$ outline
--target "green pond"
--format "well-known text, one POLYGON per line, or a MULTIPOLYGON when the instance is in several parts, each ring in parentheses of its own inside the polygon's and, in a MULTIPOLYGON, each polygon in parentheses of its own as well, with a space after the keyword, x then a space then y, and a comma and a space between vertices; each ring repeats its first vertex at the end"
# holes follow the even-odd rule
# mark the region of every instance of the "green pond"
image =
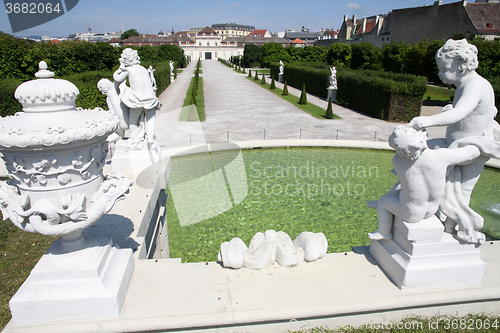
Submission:
MULTIPOLYGON (((255 233, 272 229, 286 232, 293 239, 303 231, 322 232, 327 236, 329 253, 350 251, 353 246, 369 245, 368 233, 377 229, 377 212, 366 205, 366 200, 376 200, 393 186, 398 178, 390 172, 393 152, 362 149, 328 148, 272 148, 268 149, 238 150, 191 155, 173 158, 168 188, 167 218, 170 258, 182 258, 182 262, 216 261, 221 243, 239 236, 248 246, 255 233)), ((484 232, 489 240, 500 240, 500 171, 486 167, 474 191, 470 206, 485 218, 484 232)))

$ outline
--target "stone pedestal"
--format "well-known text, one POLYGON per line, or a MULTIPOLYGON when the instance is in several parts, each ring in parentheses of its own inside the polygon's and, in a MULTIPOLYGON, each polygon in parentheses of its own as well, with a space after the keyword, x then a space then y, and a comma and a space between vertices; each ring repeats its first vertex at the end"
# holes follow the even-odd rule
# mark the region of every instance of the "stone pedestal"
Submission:
POLYGON ((111 240, 106 238, 98 239, 89 239, 85 238, 86 248, 68 253, 58 253, 61 243, 60 239, 55 241, 34 268, 25 282, 9 302, 12 315, 12 322, 16 324, 56 321, 79 320, 88 320, 109 317, 119 317, 133 272, 134 264, 132 249, 121 249, 112 245, 111 240))
POLYGON ((336 101, 337 93, 337 89, 330 87, 328 87, 327 89, 328 91, 327 100, 327 102, 330 98, 332 102, 334 102, 336 101))
POLYGON ((279 79, 277 80, 281 83, 283 83, 283 74, 279 74, 279 79))
POLYGON ((389 240, 371 240, 369 252, 390 279, 401 289, 445 288, 450 287, 481 285, 485 265, 480 256, 479 248, 474 244, 461 243, 450 234, 444 232, 443 223, 434 216, 418 223, 407 223, 396 217, 392 231, 394 237, 389 240))
POLYGON ((175 75, 171 74, 170 77, 170 81, 171 83, 175 82, 175 75))
MULTIPOLYGON (((130 150, 127 141, 129 140, 120 140, 116 142, 111 164, 113 169, 120 170, 126 173, 130 178, 133 174, 133 180, 139 187, 148 188, 152 186, 145 186, 148 184, 137 183, 139 175, 146 169, 152 167, 158 168, 161 162, 161 151, 150 150, 147 143, 145 143, 143 149, 139 150, 130 150)), ((147 170, 153 172, 152 168, 147 170)), ((160 171, 155 169, 155 173, 160 171)))

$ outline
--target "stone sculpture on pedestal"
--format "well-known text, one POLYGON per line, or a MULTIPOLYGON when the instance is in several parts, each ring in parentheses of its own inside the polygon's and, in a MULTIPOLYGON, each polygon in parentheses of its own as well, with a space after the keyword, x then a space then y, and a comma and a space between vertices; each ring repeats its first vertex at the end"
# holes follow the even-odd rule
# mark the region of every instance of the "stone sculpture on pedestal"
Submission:
POLYGON ((152 73, 140 65, 140 59, 136 50, 127 48, 123 50, 120 60, 120 67, 113 75, 114 80, 120 83, 124 82, 128 79, 130 87, 124 84, 119 85, 119 92, 120 100, 130 109, 129 116, 129 126, 130 136, 128 144, 129 149, 134 150, 141 150, 144 144, 144 140, 147 140, 148 146, 151 150, 159 150, 159 146, 155 140, 155 122, 156 110, 160 108, 161 104, 156 96, 155 82, 152 73), (144 131, 142 129, 143 125, 144 131))
POLYGON ((405 127, 398 127, 388 141, 397 152, 392 164, 401 182, 376 202, 369 202, 370 207, 378 209, 379 229, 371 235, 370 253, 400 288, 422 288, 480 284, 484 268, 478 248, 485 238, 480 230, 483 226, 484 219, 469 207, 471 193, 478 180, 485 163, 491 157, 500 158, 500 126, 494 120, 497 110, 495 106, 493 89, 489 83, 475 72, 477 65, 477 48, 463 40, 448 40, 436 55, 440 78, 447 84, 453 84, 457 87, 453 104, 443 107, 443 113, 427 117, 416 117, 405 127), (447 125, 446 138, 427 140, 423 133, 426 127, 447 125))
POLYGON ((114 114, 101 109, 79 110, 74 106, 79 90, 70 82, 53 78, 54 73, 47 69, 47 64, 42 61, 36 75, 38 79, 23 83, 16 89, 15 96, 23 106, 24 111, 0 120, 0 150, 10 176, 11 182, 0 182, 0 207, 4 218, 8 218, 20 229, 52 236, 60 235, 35 267, 26 281, 10 301, 12 320, 17 323, 91 318, 105 315, 118 316, 121 309, 134 265, 131 250, 113 247, 110 239, 89 239, 81 232, 94 223, 105 213, 127 192, 131 183, 121 175, 112 175, 104 178, 103 172, 108 146, 106 139, 118 127, 118 119, 114 114))
POLYGON ((284 65, 282 61, 280 59, 279 72, 279 79, 278 81, 282 83, 283 83, 284 67, 284 65))
POLYGON ((169 61, 170 74, 170 78, 171 82, 175 82, 174 64, 174 61, 169 61))
POLYGON ((295 266, 304 261, 314 261, 323 257, 327 253, 328 243, 324 234, 320 233, 303 232, 292 242, 290 238, 286 233, 281 231, 268 230, 264 233, 258 232, 252 239, 248 248, 240 238, 233 238, 231 241, 222 243, 218 258, 222 263, 224 267, 237 269, 243 266, 252 269, 262 269, 276 262, 282 266, 287 267, 295 266))
MULTIPOLYGON (((129 127, 129 117, 130 109, 123 103, 122 103, 118 94, 120 90, 117 82, 114 83, 107 79, 101 79, 97 84, 99 91, 107 96, 106 100, 109 110, 115 114, 118 117, 119 121, 118 127, 115 133, 111 134, 108 138, 108 142, 115 142, 120 139, 124 139, 125 132, 129 127)), ((121 85, 125 84, 123 81, 121 85)))
POLYGON ((327 101, 330 100, 333 102, 337 101, 336 100, 338 87, 337 86, 337 81, 336 74, 337 72, 335 67, 331 67, 330 69, 331 73, 329 80, 329 82, 330 86, 326 89, 328 90, 327 101))

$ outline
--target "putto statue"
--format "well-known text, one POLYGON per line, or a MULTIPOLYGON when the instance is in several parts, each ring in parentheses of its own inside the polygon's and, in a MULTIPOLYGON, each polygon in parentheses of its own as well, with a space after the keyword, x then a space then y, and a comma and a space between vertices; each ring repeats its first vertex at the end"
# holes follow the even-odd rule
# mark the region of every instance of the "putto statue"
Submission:
POLYGON ((392 162, 395 174, 399 177, 399 181, 389 192, 373 202, 368 202, 369 206, 378 210, 379 227, 377 231, 369 234, 369 239, 392 239, 392 229, 395 214, 406 222, 417 223, 434 215, 438 209, 445 190, 446 178, 448 167, 472 161, 482 154, 476 146, 466 146, 455 149, 440 148, 428 150, 426 130, 418 131, 411 127, 402 125, 397 127, 389 138, 389 145, 397 151, 392 162))
POLYGON ((500 126, 494 119, 497 113, 492 85, 474 71, 478 68, 477 48, 464 40, 448 40, 436 55, 440 78, 444 83, 457 86, 453 104, 445 106, 440 114, 416 117, 409 124, 396 127, 388 142, 396 151, 393 161, 394 172, 400 181, 387 193, 374 202, 367 202, 370 207, 377 209, 379 226, 377 231, 370 233, 370 254, 399 288, 433 288, 481 284, 485 265, 478 247, 485 241, 485 235, 480 232, 484 223, 484 218, 469 207, 471 195, 487 160, 491 157, 500 158, 500 126), (445 138, 427 140, 426 128, 433 126, 447 126, 445 138))
POLYGON ((282 61, 280 59, 279 71, 279 75, 283 75, 284 73, 284 65, 282 61))
POLYGON ((479 229, 483 224, 483 218, 469 208, 470 197, 473 189, 478 180, 486 162, 491 157, 500 158, 500 142, 496 141, 500 136, 500 126, 494 119, 497 113, 495 105, 493 88, 489 82, 476 73, 475 69, 478 67, 477 48, 464 39, 457 41, 449 39, 436 55, 436 59, 439 70, 439 76, 445 84, 452 84, 456 86, 455 96, 453 104, 445 106, 440 114, 427 117, 423 116, 415 118, 408 124, 416 129, 421 129, 433 126, 447 126, 446 138, 429 141, 429 148, 447 147, 452 149, 469 145, 477 146, 483 152, 469 164, 455 166, 448 175, 448 185, 439 207, 441 213, 446 216, 445 224, 447 232, 453 232, 458 223, 457 237, 467 242, 475 243, 484 238, 478 234, 479 229))
MULTIPOLYGON (((119 124, 117 129, 115 133, 111 134, 108 138, 108 142, 115 142, 120 139, 124 139, 125 130, 129 129, 129 117, 130 109, 123 103, 122 103, 118 94, 119 91, 118 82, 114 83, 107 79, 101 79, 97 84, 99 91, 107 96, 106 100, 109 110, 117 116, 119 120, 119 124)), ((126 84, 123 81, 122 85, 126 84)))
POLYGON ((158 150, 159 146, 155 140, 155 120, 156 110, 160 108, 161 104, 156 96, 155 82, 151 79, 152 73, 140 65, 140 59, 136 50, 129 48, 123 50, 120 60, 120 67, 113 75, 114 80, 119 83, 125 82, 128 78, 129 86, 124 84, 119 85, 119 96, 121 101, 130 109, 129 116, 129 126, 130 136, 129 149, 138 150, 142 149, 144 140, 147 140, 148 147, 153 150, 158 150), (141 130, 144 126, 144 131, 141 130))

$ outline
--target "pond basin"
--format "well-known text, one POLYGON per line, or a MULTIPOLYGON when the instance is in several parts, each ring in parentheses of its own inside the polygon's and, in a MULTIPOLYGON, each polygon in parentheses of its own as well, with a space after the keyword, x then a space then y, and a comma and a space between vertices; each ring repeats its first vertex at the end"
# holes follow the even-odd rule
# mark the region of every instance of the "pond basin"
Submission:
MULTIPOLYGON (((167 216, 170 258, 182 258, 182 262, 216 261, 221 243, 238 236, 248 245, 255 233, 272 229, 286 232, 293 239, 303 231, 322 232, 327 236, 329 253, 350 251, 353 246, 369 245, 368 233, 377 229, 377 212, 367 206, 366 200, 376 200, 393 186, 397 179, 391 172, 393 151, 324 147, 284 147, 286 148, 238 149, 189 155, 171 158, 172 167, 167 188, 167 216)), ((485 218, 484 232, 489 240, 500 240, 500 171, 486 167, 472 195, 471 207, 485 218)))

